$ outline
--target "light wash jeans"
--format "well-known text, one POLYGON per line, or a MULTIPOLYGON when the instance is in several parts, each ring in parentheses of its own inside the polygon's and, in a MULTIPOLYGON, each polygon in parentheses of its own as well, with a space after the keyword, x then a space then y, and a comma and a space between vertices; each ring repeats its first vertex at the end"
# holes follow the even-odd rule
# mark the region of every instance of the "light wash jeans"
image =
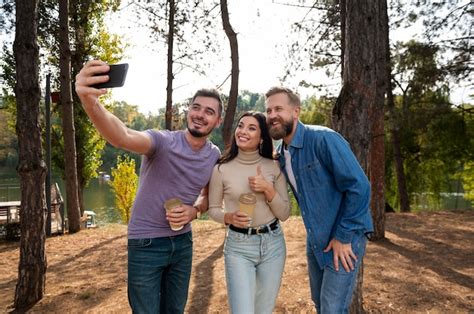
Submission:
POLYGON ((192 250, 193 246, 192 233, 188 232, 177 236, 159 238, 133 239, 128 239, 128 292, 129 302, 132 309, 133 313, 184 313, 188 292, 192 263, 192 250))
POLYGON ((242 234, 229 229, 228 228, 224 249, 226 279, 230 311, 233 314, 272 313, 274 308, 279 290, 286 257, 286 246, 282 230, 280 224, 276 229, 265 234, 253 235, 242 234))
POLYGON ((321 269, 308 245, 307 249, 308 267, 312 300, 315 304, 317 312, 321 314, 348 313, 348 309, 351 303, 354 286, 357 278, 357 274, 364 256, 367 240, 366 235, 361 234, 354 236, 352 243, 352 249, 357 258, 354 271, 346 272, 339 260, 339 271, 336 271, 332 262, 321 269))

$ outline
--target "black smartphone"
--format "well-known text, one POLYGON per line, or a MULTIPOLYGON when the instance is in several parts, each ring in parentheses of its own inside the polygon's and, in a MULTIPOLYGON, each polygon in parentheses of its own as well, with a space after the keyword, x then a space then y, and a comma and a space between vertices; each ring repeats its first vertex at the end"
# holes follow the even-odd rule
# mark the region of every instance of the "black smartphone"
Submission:
POLYGON ((124 64, 118 64, 110 65, 109 64, 110 68, 109 72, 96 74, 96 76, 108 75, 110 79, 106 82, 101 83, 93 85, 90 86, 98 89, 107 88, 123 87, 122 86, 124 85, 128 69, 128 64, 126 63, 122 63, 124 64))

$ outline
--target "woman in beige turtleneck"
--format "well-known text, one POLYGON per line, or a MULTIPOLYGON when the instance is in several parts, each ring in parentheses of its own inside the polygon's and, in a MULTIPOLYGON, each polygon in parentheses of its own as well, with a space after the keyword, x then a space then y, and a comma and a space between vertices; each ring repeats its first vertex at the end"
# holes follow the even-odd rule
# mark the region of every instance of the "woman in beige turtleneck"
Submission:
POLYGON ((224 223, 228 226, 224 249, 226 278, 229 303, 232 313, 272 313, 280 286, 286 255, 286 246, 279 220, 285 221, 290 216, 290 209, 285 177, 281 172, 277 163, 272 159, 273 147, 264 115, 258 112, 246 112, 239 119, 230 148, 222 155, 213 171, 209 188, 209 216, 217 222, 224 223), (245 193, 253 193, 256 198, 256 204, 252 217, 239 210, 239 197, 245 193))

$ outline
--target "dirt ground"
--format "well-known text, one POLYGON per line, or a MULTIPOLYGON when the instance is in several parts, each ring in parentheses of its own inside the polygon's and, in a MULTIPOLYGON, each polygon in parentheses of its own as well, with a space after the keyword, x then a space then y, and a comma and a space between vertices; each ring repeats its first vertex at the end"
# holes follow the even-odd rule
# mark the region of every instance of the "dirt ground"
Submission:
MULTIPOLYGON (((386 240, 369 243, 365 259, 364 278, 364 308, 372 313, 422 312, 427 313, 473 313, 474 307, 474 211, 460 212, 434 212, 415 214, 386 214, 386 240)), ((77 313, 129 313, 126 286, 126 225, 108 225, 94 230, 84 230, 77 234, 48 238, 46 244, 48 267, 45 296, 31 311, 35 313, 54 313, 58 312, 77 313)), ((225 228, 211 221, 195 221, 193 225, 194 235, 194 263, 186 313, 228 313, 222 253, 225 228)), ((287 258, 283 281, 274 313, 314 313, 308 285, 305 252, 305 230, 300 218, 293 217, 283 223, 287 245, 287 258)), ((17 276, 18 258, 18 243, 0 242, 0 312, 8 312, 13 299, 17 276)))

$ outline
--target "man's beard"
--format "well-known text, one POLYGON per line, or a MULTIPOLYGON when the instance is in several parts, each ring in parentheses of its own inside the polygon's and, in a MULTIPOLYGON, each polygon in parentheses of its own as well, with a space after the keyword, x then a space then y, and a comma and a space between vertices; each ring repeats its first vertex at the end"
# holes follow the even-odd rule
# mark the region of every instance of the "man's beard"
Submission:
POLYGON ((206 133, 201 132, 195 129, 188 128, 190 127, 188 126, 187 128, 189 132, 193 137, 200 138, 208 136, 212 131, 212 130, 206 133))
POLYGON ((283 138, 292 132, 294 124, 294 120, 284 121, 280 119, 279 118, 280 126, 282 127, 275 127, 270 124, 274 121, 272 121, 269 125, 269 131, 270 135, 274 140, 278 140, 283 138))

